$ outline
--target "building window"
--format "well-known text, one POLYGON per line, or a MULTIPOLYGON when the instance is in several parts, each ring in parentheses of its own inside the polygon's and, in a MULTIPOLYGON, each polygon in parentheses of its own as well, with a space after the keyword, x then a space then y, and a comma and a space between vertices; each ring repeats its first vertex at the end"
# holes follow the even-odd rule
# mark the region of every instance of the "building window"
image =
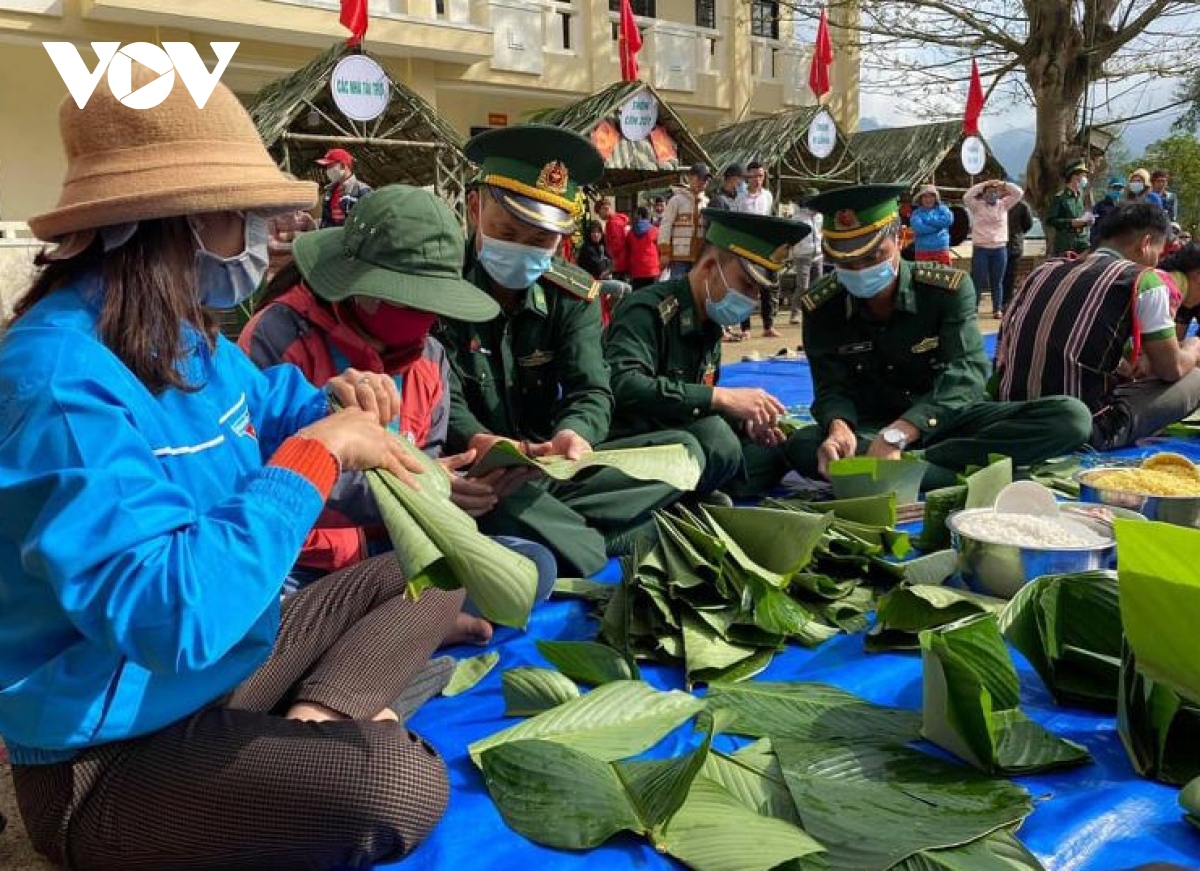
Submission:
MULTIPOLYGON (((631 4, 632 10, 635 16, 647 18, 656 18, 656 0, 631 0, 631 4)), ((620 0, 609 0, 610 11, 619 13, 621 6, 620 0)))
POLYGON ((445 0, 435 0, 435 11, 437 16, 441 17, 445 15, 445 0))
POLYGON ((716 29, 716 0, 695 0, 695 12, 696 26, 700 28, 712 29, 716 29))
POLYGON ((774 0, 752 0, 752 8, 751 31, 753 36, 774 39, 779 39, 779 3, 774 0))

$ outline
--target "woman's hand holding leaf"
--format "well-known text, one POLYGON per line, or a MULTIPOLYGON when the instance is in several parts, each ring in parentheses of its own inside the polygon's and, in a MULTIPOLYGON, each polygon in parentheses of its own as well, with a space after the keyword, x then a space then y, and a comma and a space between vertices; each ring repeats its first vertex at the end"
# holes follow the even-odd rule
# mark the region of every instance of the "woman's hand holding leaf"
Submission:
POLYGON ((380 424, 385 427, 399 416, 401 407, 401 399, 394 381, 390 376, 366 372, 348 367, 344 372, 328 381, 325 388, 342 408, 359 408, 374 415, 380 424))
POLYGON ((419 460, 409 455, 395 435, 382 427, 372 412, 356 408, 339 411, 299 431, 298 436, 319 441, 336 457, 343 471, 364 471, 372 469, 386 469, 415 490, 421 489, 416 477, 423 471, 419 460))

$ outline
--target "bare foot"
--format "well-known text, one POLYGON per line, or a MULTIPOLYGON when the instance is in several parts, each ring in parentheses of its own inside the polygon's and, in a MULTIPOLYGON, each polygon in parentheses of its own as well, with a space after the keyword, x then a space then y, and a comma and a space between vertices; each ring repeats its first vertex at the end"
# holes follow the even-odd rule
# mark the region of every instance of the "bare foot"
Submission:
POLYGON ((389 708, 385 708, 372 718, 374 722, 399 722, 399 717, 396 712, 389 708))
POLYGON ((490 643, 493 635, 493 626, 484 619, 460 612, 455 619, 455 623, 443 642, 443 646, 450 646, 462 644, 470 644, 478 646, 485 646, 490 643))
POLYGON ((320 704, 307 702, 300 702, 295 704, 288 710, 286 717, 290 719, 314 722, 323 722, 348 719, 344 714, 320 704))

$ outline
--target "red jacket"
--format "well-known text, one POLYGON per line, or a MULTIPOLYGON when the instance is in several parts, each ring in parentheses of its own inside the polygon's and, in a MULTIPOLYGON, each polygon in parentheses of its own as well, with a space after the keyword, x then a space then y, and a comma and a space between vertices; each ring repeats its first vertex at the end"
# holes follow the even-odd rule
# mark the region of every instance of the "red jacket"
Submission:
POLYGON ((613 261, 613 274, 625 274, 628 270, 627 240, 629 233, 629 218, 625 214, 613 211, 605 225, 605 241, 607 250, 613 261))
POLYGON ((651 225, 646 233, 640 236, 631 231, 627 238, 627 274, 633 279, 656 278, 662 271, 658 246, 659 229, 651 225))
MULTIPOLYGON (((287 362, 297 366, 311 383, 321 386, 348 366, 364 371, 398 376, 401 395, 400 431, 411 434, 415 443, 428 453, 439 457, 449 423, 448 364, 443 347, 433 338, 427 338, 423 348, 396 355, 381 355, 355 330, 341 321, 331 305, 316 298, 304 284, 297 284, 273 300, 250 320, 239 337, 239 345, 261 369, 287 362)), ((366 557, 366 531, 349 525, 345 519, 327 511, 309 534, 296 565, 328 573, 354 564, 366 557)))

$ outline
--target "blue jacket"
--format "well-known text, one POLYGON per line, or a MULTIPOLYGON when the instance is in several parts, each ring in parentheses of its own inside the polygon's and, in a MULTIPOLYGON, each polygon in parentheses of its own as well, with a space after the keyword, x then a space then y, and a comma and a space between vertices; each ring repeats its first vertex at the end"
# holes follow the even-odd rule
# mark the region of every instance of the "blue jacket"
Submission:
POLYGON ((286 437, 328 413, 326 397, 290 365, 261 372, 234 346, 221 338, 213 353, 195 330, 183 336, 187 352, 179 369, 199 391, 151 394, 97 338, 99 279, 51 294, 15 323, 0 343, 0 715, 0 729, 15 764, 37 764, 69 759, 78 749, 154 732, 230 692, 268 657, 278 631, 280 587, 325 502, 316 488, 299 473, 263 464, 286 437))
POLYGON ((910 226, 914 235, 915 250, 919 252, 950 250, 950 228, 954 222, 954 215, 946 205, 938 203, 930 208, 918 207, 913 209, 910 218, 910 226))

